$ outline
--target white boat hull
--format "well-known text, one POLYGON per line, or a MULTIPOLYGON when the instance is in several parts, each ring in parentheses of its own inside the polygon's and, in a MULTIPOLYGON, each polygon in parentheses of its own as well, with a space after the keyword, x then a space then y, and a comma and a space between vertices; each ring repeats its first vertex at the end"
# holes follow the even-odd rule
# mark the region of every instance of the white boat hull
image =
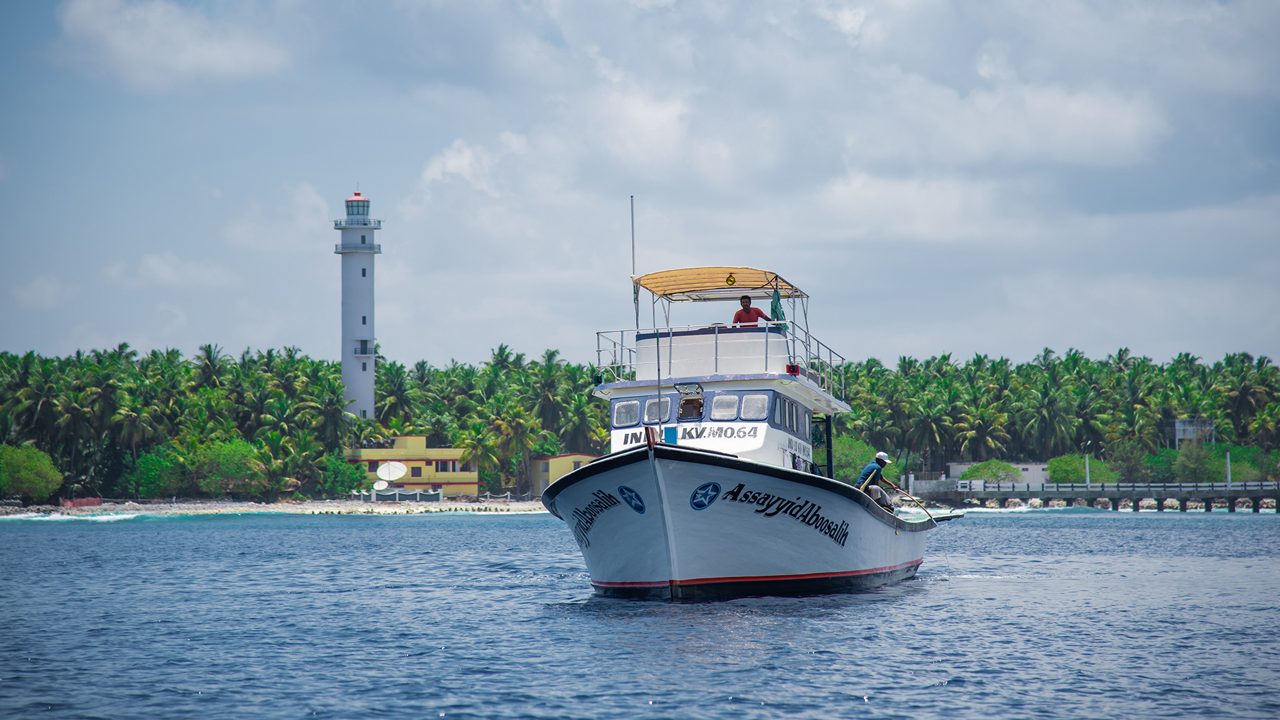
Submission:
POLYGON ((848 485, 807 473, 761 464, 714 452, 659 444, 608 455, 559 479, 543 495, 544 506, 567 523, 582 551, 595 592, 605 596, 692 601, 756 595, 785 595, 859 591, 913 577, 923 559, 925 531, 937 526, 932 520, 906 521, 881 509, 864 494, 848 485))

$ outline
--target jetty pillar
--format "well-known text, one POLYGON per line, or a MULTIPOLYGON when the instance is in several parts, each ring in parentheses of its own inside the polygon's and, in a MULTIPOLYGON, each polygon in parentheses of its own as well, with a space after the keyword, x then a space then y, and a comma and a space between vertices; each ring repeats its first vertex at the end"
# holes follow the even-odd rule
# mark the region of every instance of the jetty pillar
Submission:
POLYGON ((1233 498, 1228 498, 1227 501, 1228 512, 1232 513, 1236 512, 1236 506, 1239 499, 1233 498))
POLYGON ((1184 498, 1178 500, 1179 506, 1179 511, 1184 513, 1187 512, 1188 506, 1188 500, 1184 498))
POLYGON ((1131 500, 1132 505, 1131 506, 1131 512, 1139 512, 1140 508, 1140 499, 1136 498, 1131 500))
POLYGON ((1120 500, 1117 498, 1108 498, 1112 511, 1119 511, 1120 507, 1120 500))
POLYGON ((1204 512, 1211 512, 1213 505, 1213 498, 1206 498, 1204 501, 1204 512))
POLYGON ((1157 511, 1160 512, 1164 512, 1165 508, 1165 499, 1156 499, 1157 511))
POLYGON ((1252 508, 1252 513, 1259 513, 1261 509, 1261 498, 1253 498, 1251 502, 1252 508))

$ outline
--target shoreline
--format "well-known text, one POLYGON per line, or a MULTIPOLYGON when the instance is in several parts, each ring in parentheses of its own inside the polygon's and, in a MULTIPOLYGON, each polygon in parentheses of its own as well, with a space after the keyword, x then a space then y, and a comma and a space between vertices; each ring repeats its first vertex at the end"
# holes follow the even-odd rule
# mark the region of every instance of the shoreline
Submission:
POLYGON ((503 500, 469 501, 445 500, 434 502, 371 502, 355 500, 319 500, 274 502, 182 500, 162 503, 108 502, 95 506, 66 508, 56 506, 0 507, 0 517, 18 515, 76 516, 143 515, 161 516, 184 515, 228 515, 277 513, 307 515, 394 515, 443 513, 448 512, 494 514, 500 513, 527 514, 547 512, 540 501, 513 501, 503 500))

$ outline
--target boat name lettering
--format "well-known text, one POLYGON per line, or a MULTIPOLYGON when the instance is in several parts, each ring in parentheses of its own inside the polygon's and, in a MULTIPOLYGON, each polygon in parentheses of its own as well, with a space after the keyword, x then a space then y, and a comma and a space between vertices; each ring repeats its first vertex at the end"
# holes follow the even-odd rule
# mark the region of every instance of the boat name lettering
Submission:
POLYGON ((699 426, 697 427, 681 427, 680 440, 724 438, 754 438, 759 436, 759 426, 699 426))
POLYGON ((800 497, 790 499, 764 492, 748 490, 743 482, 722 494, 721 499, 756 506, 754 512, 766 517, 786 516, 803 524, 830 538, 834 542, 844 548, 849 534, 849 524, 846 520, 838 522, 821 514, 822 506, 800 497))
POLYGON ((633 432, 626 432, 623 437, 622 441, 623 445, 633 445, 642 443, 644 441, 643 432, 639 431, 633 432))
POLYGON ((573 530, 575 538, 583 548, 590 546, 588 535, 598 517, 604 512, 621 504, 620 500, 612 494, 602 490, 597 490, 592 493, 593 499, 582 508, 575 508, 571 514, 576 521, 573 530))

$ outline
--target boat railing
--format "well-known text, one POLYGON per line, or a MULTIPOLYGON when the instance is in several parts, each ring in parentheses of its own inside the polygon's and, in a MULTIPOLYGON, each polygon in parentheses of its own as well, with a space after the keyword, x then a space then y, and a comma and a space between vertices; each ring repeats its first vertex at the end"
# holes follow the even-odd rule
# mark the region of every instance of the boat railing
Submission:
POLYGON ((783 321, 763 323, 758 326, 696 325, 602 331, 597 333, 597 376, 604 382, 700 374, 758 372, 805 377, 833 396, 844 399, 844 378, 840 370, 846 359, 803 328, 783 321))

